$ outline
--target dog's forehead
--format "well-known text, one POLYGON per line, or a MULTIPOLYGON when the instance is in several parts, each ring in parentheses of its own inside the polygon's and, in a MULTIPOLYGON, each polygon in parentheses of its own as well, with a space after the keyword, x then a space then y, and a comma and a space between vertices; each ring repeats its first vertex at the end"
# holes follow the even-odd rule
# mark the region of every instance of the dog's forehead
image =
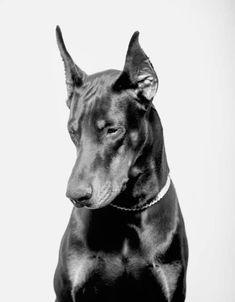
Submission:
POLYGON ((89 119, 99 123, 103 123, 101 121, 109 119, 117 120, 124 117, 125 105, 124 106, 126 98, 125 98, 122 93, 114 93, 112 86, 121 74, 121 71, 115 70, 109 70, 102 72, 98 73, 88 76, 82 87, 78 88, 75 92, 71 106, 70 111, 70 115, 69 124, 73 123, 74 125, 77 121, 82 119, 84 121, 89 119))
POLYGON ((84 105, 87 103, 91 104, 95 102, 97 100, 104 100, 110 97, 113 93, 112 89, 113 85, 121 74, 121 72, 117 70, 108 70, 101 72, 97 73, 87 76, 86 80, 84 81, 83 85, 76 90, 77 95, 84 105))
POLYGON ((113 69, 109 69, 104 71, 95 73, 87 76, 87 78, 86 82, 94 82, 100 87, 104 85, 107 86, 111 85, 118 79, 122 72, 118 70, 113 69))

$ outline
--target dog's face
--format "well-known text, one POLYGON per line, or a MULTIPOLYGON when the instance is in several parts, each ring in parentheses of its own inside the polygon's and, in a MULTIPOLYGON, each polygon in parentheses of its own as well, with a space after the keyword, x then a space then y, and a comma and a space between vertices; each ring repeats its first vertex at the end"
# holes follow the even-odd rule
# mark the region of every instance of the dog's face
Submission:
POLYGON ((134 95, 125 91, 117 92, 113 89, 113 85, 121 73, 117 71, 109 71, 87 78, 87 80, 79 90, 75 91, 71 101, 70 110, 70 116, 68 124, 68 130, 77 150, 77 159, 68 184, 67 195, 71 199, 75 200, 77 205, 84 205, 94 207, 101 207, 111 202, 124 187, 127 181, 130 168, 141 145, 144 141, 146 129, 143 117, 143 108, 133 99, 134 95))
POLYGON ((68 130, 77 151, 77 158, 68 183, 67 195, 77 207, 85 206, 91 208, 99 208, 111 203, 120 192, 124 189, 130 175, 138 173, 132 166, 144 144, 147 133, 147 124, 145 118, 146 112, 157 89, 158 79, 150 62, 138 44, 138 33, 134 34, 130 42, 127 54, 125 66, 123 71, 111 70, 89 76, 76 66, 65 48, 60 29, 57 27, 57 40, 60 51, 65 64, 66 80, 68 92, 68 99, 67 103, 70 110, 68 125, 68 130))

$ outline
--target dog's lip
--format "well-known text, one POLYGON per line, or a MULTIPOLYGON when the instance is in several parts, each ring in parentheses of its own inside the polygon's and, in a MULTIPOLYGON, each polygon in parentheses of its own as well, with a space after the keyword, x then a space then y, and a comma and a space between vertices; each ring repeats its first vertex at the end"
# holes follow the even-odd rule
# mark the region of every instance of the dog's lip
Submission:
POLYGON ((112 191, 114 190, 107 190, 107 192, 99 199, 97 203, 92 203, 92 199, 88 200, 84 202, 77 202, 73 200, 71 200, 71 201, 76 208, 82 208, 84 207, 88 209, 93 210, 102 208, 106 206, 110 203, 112 202, 113 198, 112 196, 114 192, 112 191))
POLYGON ((80 201, 76 201, 72 199, 69 200, 74 204, 72 205, 76 206, 74 207, 81 208, 85 206, 84 202, 80 201))
POLYGON ((122 192, 126 189, 128 180, 124 181, 126 182, 122 182, 124 183, 122 184, 120 192, 122 192))
POLYGON ((123 192, 126 189, 127 183, 129 179, 127 177, 122 183, 122 184, 117 190, 117 188, 113 190, 114 189, 107 190, 107 191, 104 195, 102 199, 99 200, 99 202, 101 205, 101 207, 107 206, 109 204, 113 202, 113 201, 119 193, 123 192))
POLYGON ((110 199, 111 195, 112 197, 113 191, 114 190, 111 189, 107 190, 107 191, 99 201, 99 203, 101 206, 102 207, 106 206, 107 204, 111 202, 110 199))

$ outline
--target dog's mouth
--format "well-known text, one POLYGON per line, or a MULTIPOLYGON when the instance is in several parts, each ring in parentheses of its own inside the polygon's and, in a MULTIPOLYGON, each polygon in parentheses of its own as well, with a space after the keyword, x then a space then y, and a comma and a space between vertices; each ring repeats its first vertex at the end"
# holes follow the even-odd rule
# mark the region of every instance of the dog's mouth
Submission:
POLYGON ((84 198, 82 198, 78 200, 72 199, 70 197, 70 200, 75 207, 78 208, 82 208, 84 207, 90 209, 96 209, 105 207, 113 201, 119 193, 123 192, 126 188, 126 185, 128 181, 128 179, 122 182, 121 186, 116 187, 118 188, 113 187, 111 182, 106 183, 102 190, 96 195, 95 194, 88 199, 84 198))
POLYGON ((77 208, 81 208, 85 206, 84 202, 79 200, 71 199, 70 200, 75 207, 77 208))

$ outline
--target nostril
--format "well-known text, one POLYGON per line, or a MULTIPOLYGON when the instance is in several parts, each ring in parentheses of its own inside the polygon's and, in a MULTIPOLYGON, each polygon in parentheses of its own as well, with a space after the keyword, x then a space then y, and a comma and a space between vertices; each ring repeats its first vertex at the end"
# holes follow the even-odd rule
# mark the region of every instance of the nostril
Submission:
POLYGON ((78 198, 70 198, 70 199, 74 205, 78 206, 78 205, 83 203, 90 199, 91 198, 91 194, 87 194, 83 196, 78 198))
POLYGON ((83 189, 85 188, 77 188, 79 187, 74 188, 68 187, 66 194, 67 197, 71 200, 73 204, 76 204, 84 202, 88 200, 92 197, 92 189, 90 187, 83 189))
POLYGON ((92 194, 91 193, 88 193, 84 194, 76 198, 76 201, 82 201, 90 199, 92 194))

